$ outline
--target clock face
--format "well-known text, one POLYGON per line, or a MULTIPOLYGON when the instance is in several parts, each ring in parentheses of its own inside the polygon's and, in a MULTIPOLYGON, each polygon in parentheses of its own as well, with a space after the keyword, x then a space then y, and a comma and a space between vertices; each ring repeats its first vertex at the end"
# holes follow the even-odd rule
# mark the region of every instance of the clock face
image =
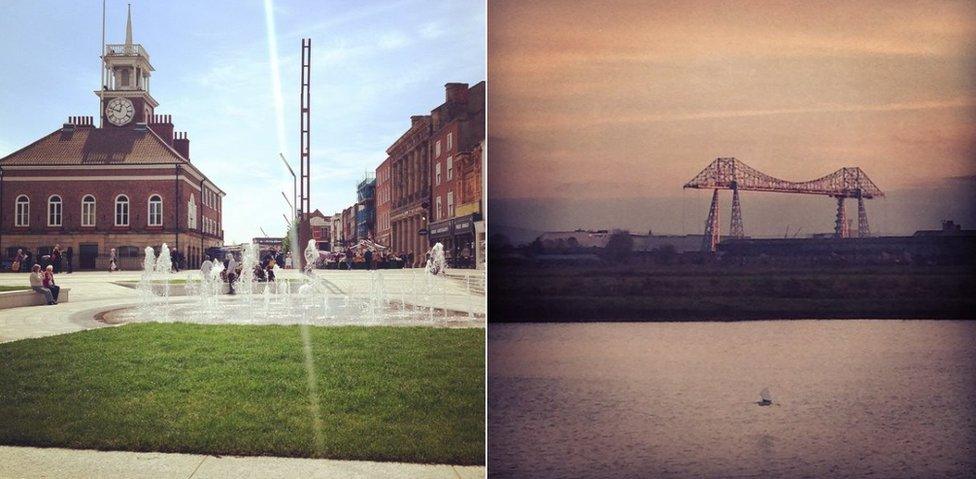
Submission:
POLYGON ((117 97, 110 100, 106 105, 105 114, 109 122, 117 126, 121 126, 127 124, 133 119, 135 111, 133 104, 128 98, 117 97))

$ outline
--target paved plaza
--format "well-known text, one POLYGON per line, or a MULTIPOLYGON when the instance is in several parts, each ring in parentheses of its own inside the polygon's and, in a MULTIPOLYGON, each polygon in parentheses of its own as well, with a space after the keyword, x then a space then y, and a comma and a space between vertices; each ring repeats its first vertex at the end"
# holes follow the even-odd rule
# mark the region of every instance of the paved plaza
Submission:
POLYGON ((0 446, 0 478, 96 478, 109 479, 138 477, 142 478, 179 479, 232 478, 238 479, 293 478, 298 479, 335 478, 358 479, 370 478, 411 479, 472 479, 485 477, 485 466, 430 465, 386 462, 350 461, 302 458, 217 456, 189 454, 145 452, 105 451, 0 446))
MULTIPOLYGON (((139 306, 140 293, 129 285, 140 280, 141 272, 133 271, 111 272, 81 272, 57 275, 58 284, 71 290, 69 302, 51 306, 32 306, 0 310, 0 342, 56 335, 109 326, 92 318, 95 312, 117 308, 139 306)), ((421 308, 431 307, 466 313, 470 311, 481 317, 485 316, 487 308, 484 293, 484 272, 475 270, 452 270, 438 281, 435 288, 427 291, 422 269, 403 269, 405 270, 354 271, 317 270, 316 275, 326 283, 332 295, 356 297, 367 297, 373 288, 372 281, 376 274, 382 275, 386 293, 392 299, 400 300, 421 308)), ((0 276, 0 286, 27 286, 28 273, 5 273, 0 276)), ((172 279, 199 280, 200 274, 196 271, 187 271, 173 274, 172 279)), ((280 279, 300 279, 301 273, 295 270, 282 271, 280 279)))

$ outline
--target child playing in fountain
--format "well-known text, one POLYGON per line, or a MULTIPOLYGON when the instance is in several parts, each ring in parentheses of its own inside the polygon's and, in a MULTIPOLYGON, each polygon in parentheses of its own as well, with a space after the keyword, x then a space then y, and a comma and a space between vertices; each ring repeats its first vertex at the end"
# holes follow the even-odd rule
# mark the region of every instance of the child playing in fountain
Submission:
POLYGON ((226 273, 227 281, 229 285, 229 290, 228 294, 233 295, 235 294, 234 287, 234 283, 238 275, 238 264, 233 254, 229 254, 228 259, 226 273))
POLYGON ((268 261, 265 270, 266 270, 267 280, 269 282, 275 282, 275 274, 274 269, 277 264, 273 256, 268 261))

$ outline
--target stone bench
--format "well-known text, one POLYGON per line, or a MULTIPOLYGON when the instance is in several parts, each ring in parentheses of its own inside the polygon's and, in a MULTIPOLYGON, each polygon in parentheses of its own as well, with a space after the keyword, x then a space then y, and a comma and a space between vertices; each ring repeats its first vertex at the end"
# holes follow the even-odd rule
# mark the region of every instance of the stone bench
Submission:
MULTIPOLYGON (((45 295, 31 290, 24 290, 20 291, 16 291, 0 292, 0 309, 5 309, 28 306, 42 305, 46 305, 45 295)), ((64 288, 62 287, 59 294, 58 303, 69 302, 69 296, 70 288, 64 288)))

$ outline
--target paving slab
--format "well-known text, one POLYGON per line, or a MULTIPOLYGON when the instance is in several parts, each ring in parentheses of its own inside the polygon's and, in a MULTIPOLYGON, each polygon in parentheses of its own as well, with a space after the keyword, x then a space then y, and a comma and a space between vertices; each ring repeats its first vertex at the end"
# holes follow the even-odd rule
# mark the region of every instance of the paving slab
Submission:
POLYGON ((80 450, 73 449, 0 446, 0 478, 85 478, 164 478, 211 479, 224 478, 257 479, 288 478, 301 479, 332 478, 365 479, 377 478, 432 479, 484 478, 487 470, 482 466, 461 466, 298 458, 266 457, 216 456, 192 454, 144 452, 80 450))

